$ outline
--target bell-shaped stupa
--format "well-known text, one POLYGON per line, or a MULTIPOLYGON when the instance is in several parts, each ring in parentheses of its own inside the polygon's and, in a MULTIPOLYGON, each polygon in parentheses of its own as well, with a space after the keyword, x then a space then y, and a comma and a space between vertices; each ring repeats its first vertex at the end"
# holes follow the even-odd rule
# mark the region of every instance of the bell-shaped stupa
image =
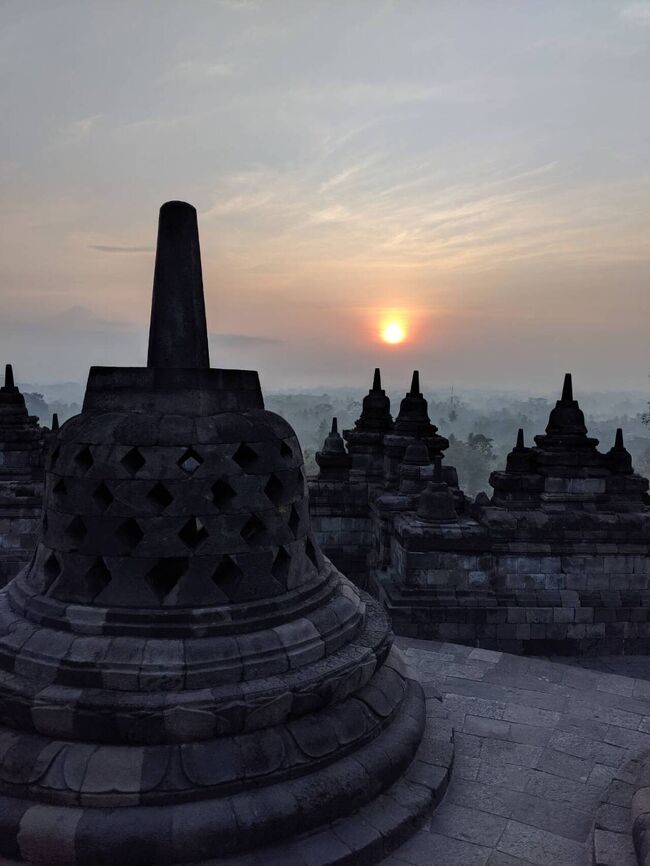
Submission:
POLYGON ((311 531, 301 449, 292 428, 280 417, 265 410, 257 372, 210 368, 196 212, 188 203, 168 202, 160 212, 147 368, 92 367, 82 412, 57 430, 48 459, 42 532, 31 563, 0 594, 0 858, 7 862, 77 866, 140 866, 154 864, 370 863, 378 861, 406 835, 444 787, 449 762, 429 739, 420 745, 427 723, 422 692, 400 663, 382 607, 357 589, 323 557, 311 531))

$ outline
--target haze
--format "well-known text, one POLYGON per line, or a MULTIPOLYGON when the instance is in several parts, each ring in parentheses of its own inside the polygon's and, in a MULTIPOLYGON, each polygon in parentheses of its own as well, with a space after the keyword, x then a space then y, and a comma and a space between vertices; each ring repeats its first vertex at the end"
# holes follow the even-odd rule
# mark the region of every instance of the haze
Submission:
POLYGON ((303 2, 228 0, 205 2, 21 2, 0 3, 0 328, 1 362, 13 361, 20 381, 85 380, 90 364, 144 364, 158 206, 171 197, 189 200, 198 208, 213 365, 260 369, 264 387, 305 389, 317 383, 368 387, 373 367, 381 364, 386 382, 404 392, 413 366, 421 368, 424 385, 556 391, 564 371, 572 369, 577 388, 636 389, 647 385, 650 257, 650 3, 576 2, 303 2), (379 340, 380 323, 394 314, 407 323, 408 340, 392 347, 379 340))

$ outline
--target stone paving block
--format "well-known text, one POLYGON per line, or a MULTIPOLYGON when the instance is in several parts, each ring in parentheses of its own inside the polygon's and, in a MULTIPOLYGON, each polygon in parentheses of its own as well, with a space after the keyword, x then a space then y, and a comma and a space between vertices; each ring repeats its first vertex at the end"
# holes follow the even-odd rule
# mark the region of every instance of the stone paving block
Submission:
POLYGON ((595 823, 595 828, 621 833, 631 833, 631 812, 629 808, 623 807, 608 803, 604 803, 599 806, 596 814, 595 823))
POLYGON ((516 798, 520 796, 520 792, 497 786, 488 785, 482 782, 457 779, 452 781, 446 795, 446 801, 506 818, 510 817, 516 798))
POLYGON ((533 745, 547 745, 552 735, 553 729, 549 728, 532 726, 526 724, 510 723, 510 739, 514 742, 533 745))
POLYGON ((497 851, 494 851, 488 861, 487 866, 530 866, 530 861, 515 857, 505 853, 497 851))
POLYGON ((548 831, 556 835, 582 843, 586 842, 593 823, 593 816, 591 812, 583 812, 573 808, 566 804, 553 801, 538 796, 522 793, 514 800, 510 817, 514 820, 548 831))
POLYGON ((478 809, 470 808, 453 803, 445 801, 439 808, 431 820, 430 829, 433 833, 492 848, 496 845, 506 825, 506 819, 496 815, 487 813, 478 809))
POLYGON ((605 742, 627 749, 632 749, 636 751, 646 750, 650 749, 650 734, 642 731, 635 731, 615 726, 611 726, 604 738, 605 742))
POLYGON ((527 793, 566 803, 581 811, 594 812, 605 793, 605 787, 588 785, 575 780, 532 769, 525 789, 527 793))
POLYGON ((631 838, 628 834, 617 833, 596 829, 594 835, 594 866, 637 866, 637 861, 631 838))
POLYGON ((587 781, 594 766, 594 762, 583 759, 557 751, 551 748, 545 748, 537 764, 537 768, 547 773, 578 781, 583 783, 587 781))
POLYGON ((412 840, 401 848, 397 853, 398 858, 413 866, 485 866, 492 852, 490 848, 477 845, 431 832, 422 832, 415 835, 412 840))
POLYGON ((490 737, 498 739, 508 739, 510 735, 510 723, 501 720, 490 718, 485 718, 468 715, 464 719, 463 732, 483 737, 490 737))
POLYGON ((497 850, 518 857, 525 858, 536 866, 587 866, 588 861, 585 847, 581 844, 549 832, 514 821, 509 821, 497 846, 497 850))
MULTIPOLYGON (((596 763, 612 766, 619 766, 626 757, 625 751, 619 747, 610 745, 609 742, 599 742, 571 732, 555 731, 549 742, 549 748, 596 763)), ((622 730, 624 734, 631 733, 616 727, 617 732, 622 730)))
POLYGON ((482 761, 476 776, 477 781, 493 787, 504 788, 513 791, 524 791, 529 780, 531 772, 530 768, 514 764, 491 763, 486 761, 482 761))
POLYGON ((560 719, 560 713, 556 711, 547 710, 537 707, 533 707, 523 706, 515 703, 506 705, 503 715, 504 720, 542 727, 554 727, 560 719))
POLYGON ((494 763, 514 764, 531 767, 536 767, 544 751, 542 747, 499 740, 484 740, 481 752, 481 759, 494 763))

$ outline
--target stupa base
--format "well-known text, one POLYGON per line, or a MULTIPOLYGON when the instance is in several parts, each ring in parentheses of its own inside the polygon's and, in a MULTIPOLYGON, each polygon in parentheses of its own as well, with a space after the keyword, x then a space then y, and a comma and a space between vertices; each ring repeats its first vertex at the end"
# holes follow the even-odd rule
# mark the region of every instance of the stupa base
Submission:
MULTIPOLYGON (((3 864, 32 864, 57 866, 123 866, 127 864, 165 864, 171 866, 294 866, 318 866, 377 863, 407 839, 442 798, 448 783, 454 753, 450 730, 441 717, 441 706, 436 700, 427 701, 424 735, 406 772, 352 815, 345 815, 301 835, 286 837, 265 846, 261 840, 283 834, 293 821, 297 832, 310 823, 321 799, 327 800, 322 777, 294 792, 292 783, 274 786, 275 794, 267 798, 252 790, 232 815, 239 835, 260 841, 251 849, 229 857, 213 857, 220 847, 217 826, 230 806, 227 802, 201 801, 174 806, 173 841, 160 838, 154 843, 148 831, 161 821, 163 808, 103 809, 62 808, 28 804, 20 800, 2 798, 3 824, 11 823, 10 812, 15 811, 13 858, 5 847, 3 864), (204 841, 208 859, 179 859, 178 854, 196 847, 200 836, 204 841), (211 822, 216 837, 210 844, 205 831, 211 822), (115 834, 121 825, 122 844, 115 845, 115 834), (292 805, 295 811, 292 821, 287 811, 292 805), (93 841, 88 851, 84 839, 93 841)), ((425 705, 420 685, 410 679, 403 713, 406 724, 391 726, 370 748, 399 755, 420 726, 425 705)), ((354 787, 365 757, 364 750, 348 757, 348 781, 354 787)), ((337 776, 343 797, 345 786, 339 765, 330 782, 337 776)))

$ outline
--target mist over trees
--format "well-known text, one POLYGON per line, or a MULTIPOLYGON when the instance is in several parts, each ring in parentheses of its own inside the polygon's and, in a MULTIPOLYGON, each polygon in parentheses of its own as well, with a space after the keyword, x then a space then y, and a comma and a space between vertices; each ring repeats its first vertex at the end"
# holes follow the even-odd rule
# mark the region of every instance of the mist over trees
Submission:
MULTIPOLYGON (((491 493, 488 481, 490 472, 505 466, 506 455, 514 445, 518 428, 523 428, 526 444, 533 445, 533 436, 544 432, 550 412, 560 394, 550 397, 467 389, 457 390, 425 392, 429 405, 429 414, 439 431, 451 441, 444 460, 457 468, 461 487, 472 497, 482 490, 491 493)), ((302 447, 308 474, 316 474, 315 453, 322 445, 334 415, 338 418, 339 430, 352 428, 361 411, 361 401, 366 392, 362 390, 329 388, 319 393, 269 393, 265 398, 267 408, 285 417, 295 429, 302 447)), ((650 411, 645 394, 631 392, 576 394, 585 415, 590 435, 598 437, 601 450, 608 450, 613 444, 616 428, 622 427, 626 446, 632 455, 636 472, 650 477, 650 411)), ((76 383, 65 383, 58 385, 21 385, 29 412, 39 417, 42 424, 51 426, 52 413, 57 412, 61 423, 80 411, 83 395, 82 386, 76 383)), ((394 399, 392 405, 393 416, 399 411, 399 399, 394 399)))

